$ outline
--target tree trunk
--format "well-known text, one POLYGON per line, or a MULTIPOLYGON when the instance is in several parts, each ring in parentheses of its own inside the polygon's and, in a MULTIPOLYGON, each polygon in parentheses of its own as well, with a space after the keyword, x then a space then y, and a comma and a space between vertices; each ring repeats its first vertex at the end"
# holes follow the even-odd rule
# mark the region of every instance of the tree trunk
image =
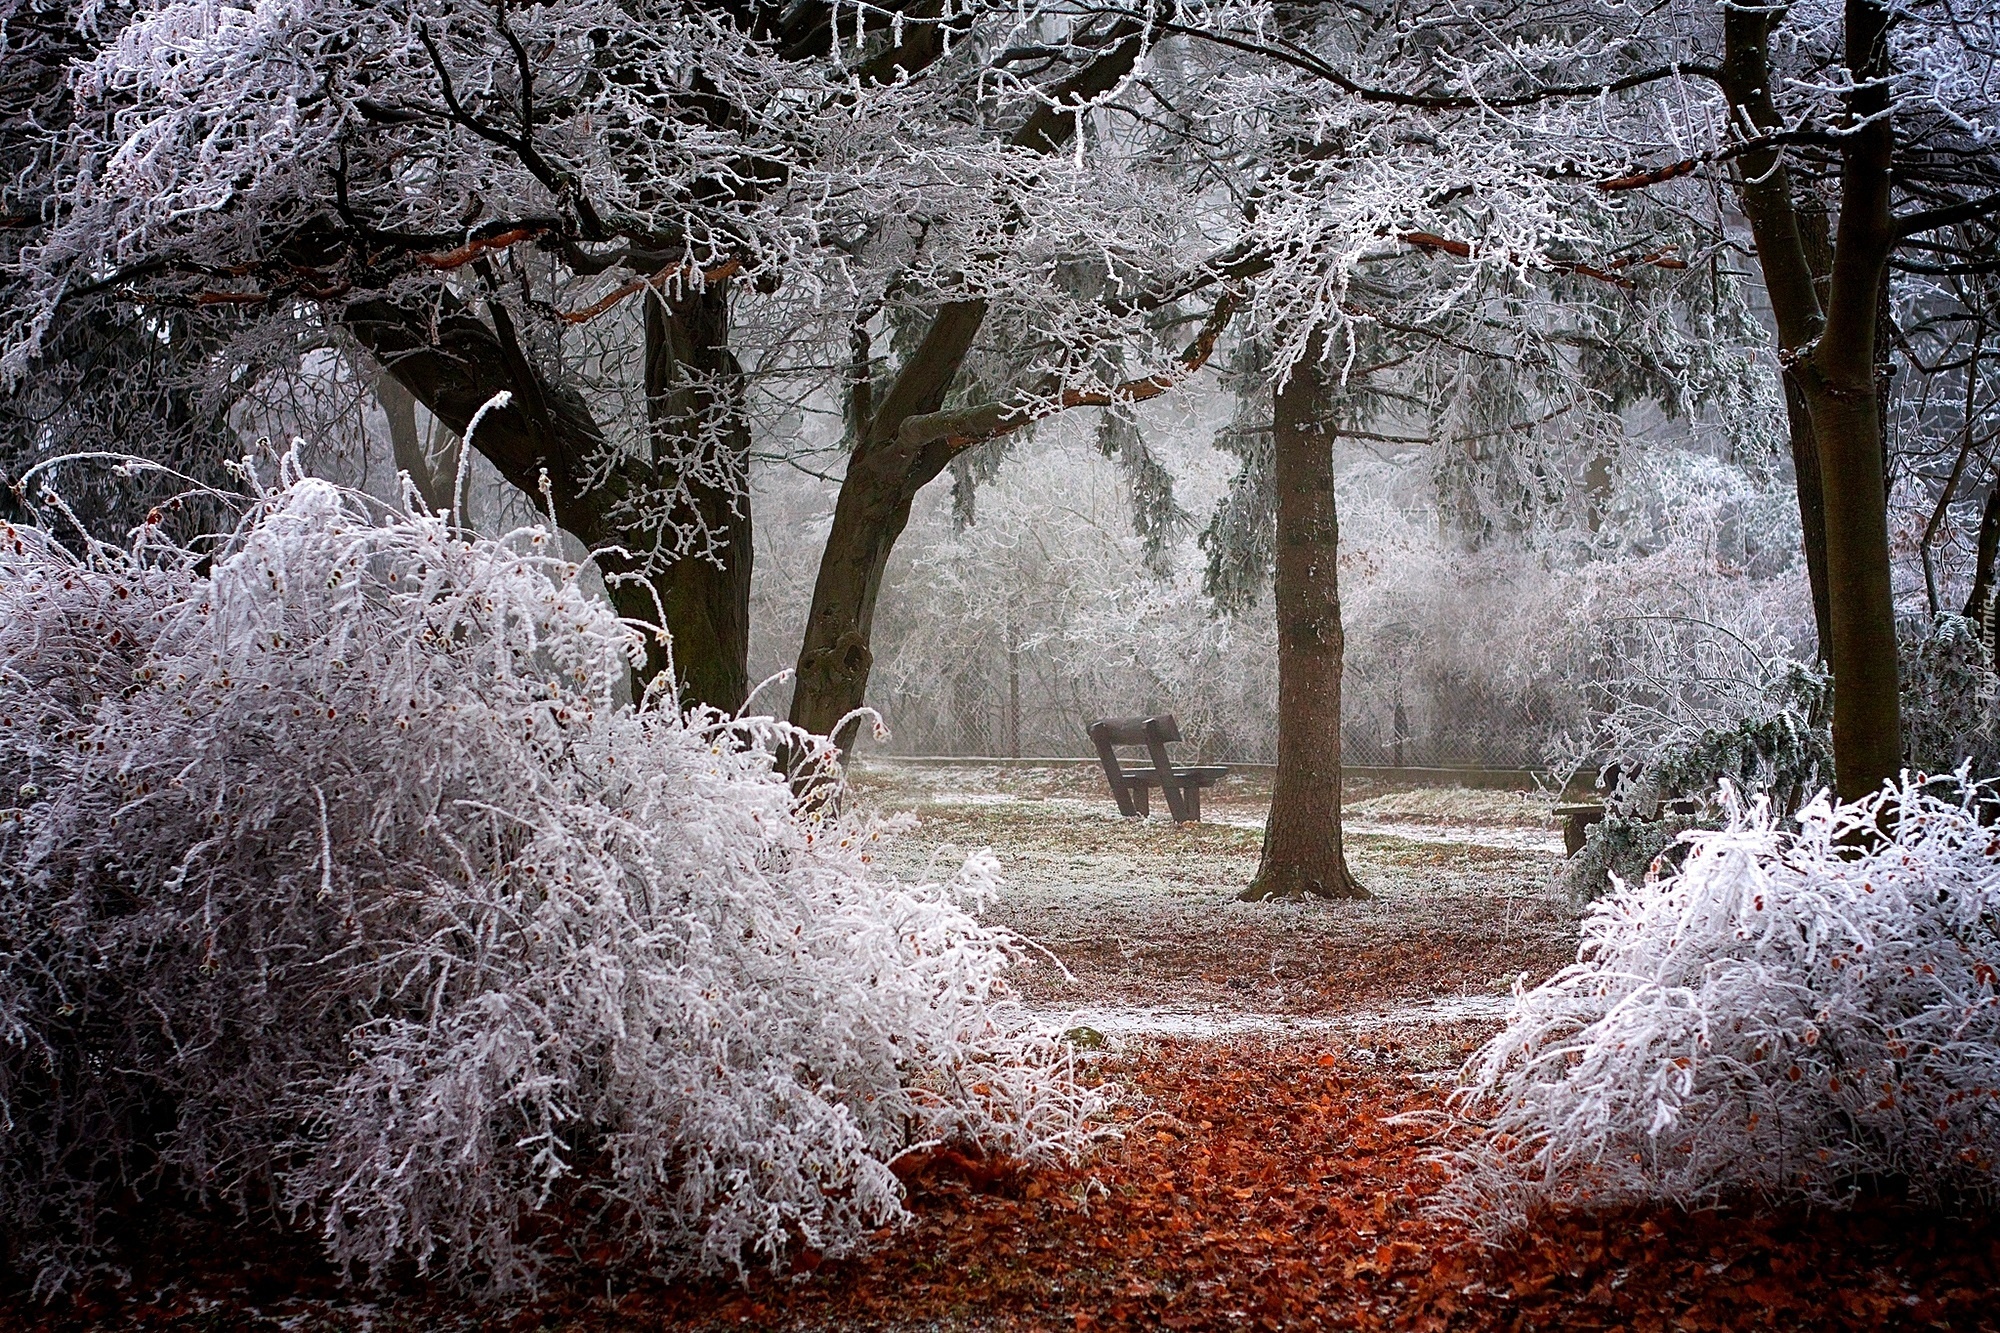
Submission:
POLYGON ((1832 650, 1832 624, 1826 560, 1826 523, 1820 459, 1807 400, 1791 369, 1783 373, 1783 384, 1803 547, 1814 616, 1816 651, 1820 663, 1830 662, 1832 650))
POLYGON ((1834 714, 1833 741, 1837 791, 1846 800, 1867 796, 1897 776, 1902 764, 1898 662, 1891 575, 1876 343, 1881 294, 1894 241, 1891 218, 1893 132, 1889 117, 1887 14, 1874 0, 1848 0, 1845 9, 1847 62, 1858 89, 1849 99, 1850 115, 1868 121, 1843 140, 1840 210, 1823 332, 1800 363, 1821 461, 1826 510, 1828 583, 1833 635, 1834 714))
MULTIPOLYGON (((416 414, 417 399, 395 376, 381 372, 375 382, 377 398, 386 418, 391 438, 394 463, 398 471, 408 475, 425 505, 435 514, 452 506, 456 499, 450 494, 457 468, 435 467, 424 450, 416 414)), ((458 447, 454 444, 450 457, 455 460, 458 447)))
POLYGON ((1338 530, 1330 431, 1325 426, 1330 407, 1321 360, 1322 342, 1316 335, 1274 396, 1274 461, 1277 513, 1275 593, 1279 676, 1277 768, 1259 870, 1240 897, 1246 901, 1279 898, 1363 899, 1370 896, 1353 877, 1345 861, 1341 825, 1341 684, 1344 644, 1337 579, 1338 530))
MULTIPOLYGON (((988 311, 984 300, 963 300, 941 306, 924 337, 877 402, 865 380, 855 386, 854 443, 823 552, 797 665, 790 722, 815 734, 829 734, 843 718, 863 706, 872 665, 872 621, 887 561, 906 525, 917 493, 942 472, 955 452, 944 443, 910 444, 902 439, 902 425, 911 418, 939 411, 988 311)), ((1063 104, 1079 104, 1116 86, 1133 68, 1146 40, 1146 26, 1128 17, 1109 28, 1099 54, 1061 86, 1050 103, 1039 108, 1010 139, 1014 146, 1050 154, 1068 143, 1076 131, 1076 118, 1063 104)), ((833 739, 844 750, 852 743, 854 724, 833 739)))
MULTIPOLYGON (((816 734, 829 734, 842 718, 862 706, 872 662, 872 620, 888 558, 907 523, 916 493, 942 472, 952 456, 943 446, 911 447, 900 439, 904 420, 938 410, 983 321, 987 304, 981 300, 943 306, 859 435, 837 497, 832 525, 823 551, 798 662, 791 722, 816 734)), ((851 724, 835 741, 845 750, 855 734, 851 724)))
MULTIPOLYGON (((741 369, 729 348, 728 289, 720 283, 672 302, 649 295, 646 308, 645 386, 656 467, 688 461, 682 472, 684 493, 668 520, 708 533, 719 547, 714 558, 695 556, 674 559, 648 580, 607 585, 622 614, 663 622, 670 631, 675 684, 683 701, 705 703, 733 713, 748 695, 749 596, 754 551, 746 472, 750 447, 741 369), (651 604, 657 593, 663 610, 651 604)), ((656 641, 649 647, 648 676, 665 669, 665 648, 656 641)))
MULTIPOLYGON (((1869 794, 1898 773, 1901 761, 1897 658, 1890 573, 1876 337, 1882 290, 1891 246, 1890 175, 1893 135, 1888 116, 1886 14, 1874 0, 1848 0, 1845 11, 1847 62, 1859 90, 1849 98, 1849 113, 1869 122, 1842 141, 1840 217, 1823 294, 1792 189, 1780 148, 1765 148, 1742 156, 1738 189, 1753 232, 1775 320, 1794 428, 1795 458, 1802 442, 1794 393, 1810 427, 1823 517, 1826 614, 1819 630, 1834 679, 1834 751, 1837 789, 1843 800, 1869 794)), ((1725 8, 1723 86, 1750 131, 1764 135, 1782 127, 1770 95, 1769 36, 1780 10, 1725 8)), ((1811 573, 1814 547, 1809 478, 1801 471, 1801 512, 1811 573)))
MULTIPOLYGON (((1826 567, 1826 529, 1821 466, 1807 397, 1793 357, 1817 336, 1823 324, 1823 289, 1831 268, 1831 243, 1825 211, 1798 207, 1783 150, 1769 147, 1744 155, 1738 178, 1738 194, 1753 235, 1775 321, 1801 523, 1802 543, 1812 597, 1819 658, 1830 663, 1832 656, 1832 623, 1826 567)), ((1768 45, 1773 11, 1731 7, 1724 12, 1725 57, 1722 81, 1724 91, 1751 132, 1767 135, 1783 128, 1771 94, 1768 45)))
POLYGON ((1977 542, 1975 571, 1971 590, 1962 613, 1980 624, 1982 635, 1991 651, 1994 645, 1993 623, 1993 596, 1995 584, 1996 559, 2000 559, 2000 476, 1996 476, 1984 503, 1977 542))
MULTIPOLYGON (((1826 526, 1821 465, 1808 402, 1794 365, 1781 365, 1781 373, 1801 523, 1802 545, 1813 604, 1817 659, 1822 663, 1831 663, 1832 631, 1830 596, 1827 579, 1826 526)), ((1828 213, 1812 195, 1793 204, 1803 260, 1815 294, 1815 311, 1823 309, 1831 275, 1833 246, 1828 213)), ((1815 314, 1813 328, 1819 327, 1815 314)))
MULTIPOLYGON (((683 450, 674 446, 660 462, 627 454, 601 470, 611 446, 580 392, 531 363, 503 306, 491 305, 489 324, 444 295, 436 301, 375 298, 348 306, 344 322, 366 349, 444 425, 463 437, 473 415, 499 391, 510 391, 513 401, 483 418, 472 443, 510 483, 538 500, 545 473, 557 524, 592 549, 619 614, 668 631, 681 702, 735 711, 747 692, 747 596, 751 553, 748 496, 693 476, 673 520, 702 523, 717 539, 717 558, 645 559, 656 543, 648 497, 663 490, 659 464, 672 467, 683 450)), ((685 298, 663 317, 658 346, 648 345, 647 380, 679 363, 701 373, 699 409, 678 426, 709 430, 711 472, 741 479, 747 460, 747 431, 742 422, 740 374, 727 347, 727 291, 719 284, 685 298)), ((649 638, 642 687, 665 667, 669 646, 649 638)), ((669 409, 655 421, 655 452, 668 442, 659 432, 677 428, 669 409)))

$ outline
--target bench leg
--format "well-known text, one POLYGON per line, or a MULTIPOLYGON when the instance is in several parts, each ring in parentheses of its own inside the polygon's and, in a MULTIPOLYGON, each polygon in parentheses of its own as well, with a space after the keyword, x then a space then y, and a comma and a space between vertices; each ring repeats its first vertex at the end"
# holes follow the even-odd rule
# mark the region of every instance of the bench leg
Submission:
POLYGON ((1136 813, 1136 817, 1145 818, 1149 816, 1149 788, 1142 784, 1135 784, 1128 787, 1136 813))
POLYGON ((1130 818, 1138 817, 1139 812, 1134 808, 1132 788, 1115 776, 1109 776, 1109 783, 1112 794, 1122 817, 1130 818))
POLYGON ((1182 788, 1182 796, 1189 822, 1201 822, 1201 792, 1198 786, 1190 785, 1182 788))

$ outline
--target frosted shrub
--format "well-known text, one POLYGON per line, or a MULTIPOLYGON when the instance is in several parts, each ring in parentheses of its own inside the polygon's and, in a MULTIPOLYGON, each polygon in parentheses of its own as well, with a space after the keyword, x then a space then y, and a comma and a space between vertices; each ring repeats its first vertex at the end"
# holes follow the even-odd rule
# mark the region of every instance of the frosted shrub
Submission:
POLYGON ((1869 1185, 1899 1186, 1928 1201, 1992 1196, 2000 1174, 2000 835, 1977 818, 1991 794, 1962 780, 1926 785, 1911 780, 1854 805, 1806 804, 1796 833, 1783 833, 1765 801, 1746 806, 1725 788, 1725 829, 1688 835, 1689 851, 1679 873, 1614 889, 1587 916, 1577 962, 1540 987, 1517 992, 1509 1022, 1467 1065, 1458 1105, 1480 1128, 1456 1190, 1465 1212, 1504 1226, 1535 1205, 1661 1200, 1690 1205, 1736 1194, 1836 1202, 1869 1185), (1889 836, 1871 851, 1857 851, 1857 834, 1879 821, 1889 836))
POLYGON ((1059 1046, 1033 1034, 1002 984, 1014 941, 973 916, 994 865, 977 856, 947 883, 900 884, 870 864, 882 829, 797 812, 771 751, 790 737, 777 724, 615 704, 635 634, 577 587, 541 532, 470 542, 436 518, 370 515, 358 496, 294 479, 204 560, 167 548, 70 556, 40 530, 6 529, 0 558, 0 873, 0 1223, 48 1290, 103 1253, 104 1224, 137 1190, 281 1211, 317 1229, 335 1262, 366 1271, 397 1261, 502 1288, 531 1277, 551 1238, 656 1269, 741 1272, 803 1250, 838 1256, 902 1215, 891 1160, 912 1145, 950 1140, 1037 1159, 1073 1153, 1091 1136, 1098 1095, 1076 1087, 1059 1046))

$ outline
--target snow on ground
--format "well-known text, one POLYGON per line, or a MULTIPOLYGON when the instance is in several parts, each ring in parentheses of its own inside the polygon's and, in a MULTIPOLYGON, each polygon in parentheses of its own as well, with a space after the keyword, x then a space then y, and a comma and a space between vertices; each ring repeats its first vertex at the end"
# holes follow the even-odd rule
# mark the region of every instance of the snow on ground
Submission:
MULTIPOLYGON (((1345 835, 1391 837, 1411 841, 1545 852, 1560 855, 1564 846, 1562 835, 1530 827, 1503 825, 1383 822, 1362 817, 1353 817, 1342 820, 1345 835)), ((1261 831, 1264 824, 1261 818, 1227 815, 1215 821, 1261 831)))
POLYGON ((1094 764, 1022 766, 873 763, 858 765, 853 782, 862 809, 918 816, 885 859, 905 874, 985 846, 1000 860, 1007 886, 989 913, 1042 950, 1019 970, 1014 982, 1026 1004, 1058 1030, 1083 1029, 1113 1047, 1132 1041, 1326 1033, 1345 1039, 1387 1034, 1427 1055, 1418 1062, 1431 1068, 1497 1024, 1516 976, 1537 980, 1574 958, 1578 912, 1552 882, 1562 847, 1541 794, 1457 788, 1349 790, 1349 863, 1375 898, 1363 903, 1239 903, 1234 896, 1255 873, 1268 794, 1268 775, 1233 776, 1204 798, 1204 823, 1176 827, 1157 812, 1147 821, 1119 819, 1094 764))
POLYGON ((1072 1039, 1088 1044, 1092 1034, 1106 1039, 1176 1037, 1207 1040, 1238 1036, 1292 1036, 1316 1033, 1365 1033, 1385 1029, 1414 1029, 1434 1025, 1496 1020, 1504 1016, 1510 997, 1504 993, 1447 996, 1431 1001, 1326 1014, 1298 1016, 1216 1006, 1204 1012, 1158 1006, 1087 1006, 1067 1011, 1043 1007, 1037 1010, 1052 1030, 1075 1035, 1072 1039))

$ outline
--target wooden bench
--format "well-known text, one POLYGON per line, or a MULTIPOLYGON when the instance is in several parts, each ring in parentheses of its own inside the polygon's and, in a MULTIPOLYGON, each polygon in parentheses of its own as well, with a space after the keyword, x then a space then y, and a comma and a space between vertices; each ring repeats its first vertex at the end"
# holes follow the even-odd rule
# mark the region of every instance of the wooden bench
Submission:
MULTIPOLYGON (((1563 821, 1566 856, 1573 856, 1584 847, 1588 827, 1605 819, 1606 806, 1600 802, 1557 806, 1554 810, 1555 817, 1563 821)), ((1686 816, 1700 813, 1701 802, 1691 799, 1678 799, 1664 804, 1654 810, 1653 818, 1657 819, 1672 815, 1686 816)))
POLYGON ((1585 846, 1588 827, 1604 820, 1606 807, 1604 801, 1612 796, 1627 782, 1637 776, 1637 768, 1615 760, 1601 767, 1595 781, 1595 789, 1603 795, 1597 801, 1557 806, 1553 813, 1563 824, 1566 857, 1572 857, 1585 846))
POLYGON ((1566 857, 1573 857, 1584 847, 1588 827, 1603 820, 1606 807, 1601 802, 1557 806, 1553 812, 1555 817, 1563 821, 1565 852, 1566 857))
POLYGON ((1168 754, 1166 744, 1182 740, 1175 717, 1169 713, 1150 717, 1097 720, 1087 728, 1122 816, 1141 819, 1149 814, 1149 790, 1156 785, 1163 791, 1172 819, 1177 823, 1200 821, 1200 790, 1217 782, 1229 772, 1226 766, 1174 766, 1168 754), (1119 746, 1146 748, 1145 766, 1128 767, 1116 752, 1119 746))

